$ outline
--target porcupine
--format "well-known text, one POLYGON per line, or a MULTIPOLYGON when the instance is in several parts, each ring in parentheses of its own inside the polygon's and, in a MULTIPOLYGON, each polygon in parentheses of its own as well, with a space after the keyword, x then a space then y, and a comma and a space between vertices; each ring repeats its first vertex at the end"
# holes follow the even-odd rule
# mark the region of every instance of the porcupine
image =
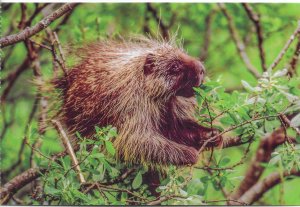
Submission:
MULTIPOLYGON (((198 151, 206 140, 211 138, 213 130, 198 124, 194 116, 196 104, 193 87, 199 86, 203 81, 205 69, 202 63, 198 60, 189 56, 181 47, 177 47, 174 41, 161 41, 143 37, 124 40, 107 40, 89 44, 79 50, 81 61, 67 72, 67 74, 54 81, 56 87, 61 89, 63 101, 61 118, 70 133, 78 132, 85 137, 91 137, 95 132, 93 127, 112 125, 118 129, 118 136, 113 143, 116 149, 117 157, 126 162, 157 166, 175 165, 179 166, 197 163, 198 157, 198 151)), ((213 141, 206 146, 213 146, 219 144, 213 141)))

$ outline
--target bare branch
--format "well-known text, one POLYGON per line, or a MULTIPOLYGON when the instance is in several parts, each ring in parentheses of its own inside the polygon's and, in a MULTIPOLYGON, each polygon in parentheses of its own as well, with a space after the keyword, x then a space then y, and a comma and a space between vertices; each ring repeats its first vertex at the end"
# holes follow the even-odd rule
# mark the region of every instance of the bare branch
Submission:
POLYGON ((36 3, 36 7, 34 12, 30 17, 26 23, 26 26, 30 26, 32 21, 33 21, 33 20, 45 7, 49 5, 49 3, 46 3, 41 6, 39 6, 39 3, 36 3))
POLYGON ((176 198, 185 198, 185 197, 177 195, 171 195, 169 196, 165 196, 161 197, 158 199, 147 203, 146 205, 158 205, 162 203, 163 202, 176 198))
POLYGON ((85 183, 86 182, 84 177, 82 173, 81 172, 80 166, 78 165, 78 161, 76 157, 75 153, 67 135, 62 126, 60 122, 56 120, 52 120, 52 122, 59 133, 60 133, 62 141, 66 150, 67 150, 70 156, 74 166, 76 166, 75 168, 78 173, 79 179, 81 183, 85 183))
POLYGON ((287 126, 291 127, 294 131, 295 130, 298 135, 300 135, 300 130, 296 127, 291 126, 291 123, 287 116, 283 114, 280 115, 280 116, 287 126))
POLYGON ((294 54, 290 62, 288 70, 288 74, 291 76, 294 76, 292 75, 296 74, 297 70, 296 72, 296 68, 300 55, 300 36, 298 33, 298 42, 296 48, 294 52, 294 54))
POLYGON ((169 33, 168 31, 169 27, 162 22, 162 20, 157 11, 151 4, 152 3, 146 3, 147 7, 147 9, 152 15, 156 21, 159 26, 160 29, 162 34, 163 38, 167 40, 169 39, 169 33))
POLYGON ((261 76, 257 70, 252 64, 245 50, 245 46, 241 40, 240 39, 237 32, 233 22, 233 20, 231 16, 228 12, 224 4, 222 3, 220 3, 218 4, 222 11, 228 22, 228 25, 231 36, 235 44, 239 54, 246 66, 249 72, 255 76, 257 78, 259 78, 261 76))
POLYGON ((14 85, 19 76, 30 66, 30 60, 28 56, 23 62, 15 71, 11 73, 4 79, 6 83, 6 81, 8 81, 8 85, 6 87, 3 91, 1 98, 1 101, 5 101, 10 91, 14 85))
POLYGON ((257 37, 258 45, 260 56, 261 64, 263 71, 266 71, 267 69, 265 59, 265 54, 263 46, 263 36, 262 27, 261 27, 259 15, 253 11, 252 7, 247 3, 242 3, 243 6, 246 11, 248 16, 251 20, 254 23, 257 37))
POLYGON ((23 187, 37 178, 42 174, 40 173, 43 173, 47 170, 42 170, 38 168, 30 168, 30 169, 17 176, 3 186, 0 190, 0 204, 6 204, 9 200, 19 189, 23 187))
POLYGON ((103 184, 107 185, 110 185, 122 182, 124 180, 136 170, 133 168, 129 169, 127 169, 122 175, 115 179, 107 182, 103 184))
POLYGON ((298 34, 300 34, 300 19, 298 22, 298 25, 296 29, 290 37, 289 39, 284 46, 274 61, 270 66, 268 69, 268 71, 272 71, 279 63, 284 55, 287 51, 289 47, 298 34))
POLYGON ((54 37, 56 42, 58 46, 59 51, 61 59, 62 59, 64 66, 65 68, 65 63, 66 61, 63 51, 62 47, 57 34, 56 32, 53 32, 54 37))
POLYGON ((205 149, 208 144, 209 143, 215 141, 224 134, 229 132, 244 125, 248 124, 256 120, 261 120, 272 117, 278 117, 280 114, 276 115, 273 115, 258 117, 253 118, 245 121, 236 125, 234 125, 223 131, 210 138, 206 140, 198 151, 200 153, 205 150, 205 149))
POLYGON ((256 183, 263 172, 265 168, 261 164, 261 163, 265 163, 269 161, 271 157, 271 154, 276 147, 286 141, 286 137, 283 129, 281 128, 277 130, 276 130, 269 136, 262 139, 254 157, 253 158, 251 163, 242 182, 240 184, 238 188, 230 197, 235 200, 239 198, 250 188, 256 183))
POLYGON ((35 25, 33 27, 29 27, 17 34, 10 35, 2 38, 0 40, 1 49, 9 45, 14 44, 18 42, 22 41, 36 34, 46 28, 54 21, 65 14, 72 10, 76 4, 77 3, 68 3, 66 4, 65 4, 57 10, 55 11, 51 14, 43 19, 35 25))
POLYGON ((26 23, 26 13, 27 7, 25 3, 21 3, 20 6, 21 4, 21 19, 18 26, 19 29, 23 29, 25 27, 26 23))
MULTIPOLYGON (((259 200, 264 194, 265 193, 273 187, 278 184, 282 181, 281 174, 277 172, 276 172, 269 175, 264 179, 253 186, 238 199, 238 201, 242 203, 247 203, 245 204, 250 205, 259 200)), ((294 169, 290 172, 286 171, 283 173, 283 177, 286 177, 291 175, 300 176, 300 171, 294 169)))
POLYGON ((200 55, 200 59, 201 61, 205 61, 208 55, 208 51, 210 43, 211 33, 211 25, 212 19, 214 15, 216 12, 216 10, 213 10, 206 16, 205 21, 205 31, 204 36, 203 47, 201 48, 200 55))

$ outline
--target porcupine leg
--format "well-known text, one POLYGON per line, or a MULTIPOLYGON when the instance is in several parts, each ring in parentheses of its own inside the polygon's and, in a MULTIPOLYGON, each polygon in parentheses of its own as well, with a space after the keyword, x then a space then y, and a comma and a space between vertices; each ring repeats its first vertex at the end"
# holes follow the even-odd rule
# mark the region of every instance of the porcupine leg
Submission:
MULTIPOLYGON (((218 130, 213 128, 213 129, 199 125, 198 123, 191 121, 188 120, 183 122, 182 127, 179 134, 183 137, 181 139, 184 144, 191 146, 199 150, 204 143, 218 134, 219 132, 218 130)), ((218 136, 217 138, 210 141, 206 144, 206 147, 214 147, 219 145, 221 141, 221 136, 218 136)))
MULTIPOLYGON (((177 166, 181 166, 185 165, 194 164, 198 161, 198 153, 196 149, 183 145, 173 142, 164 138, 164 140, 157 145, 154 146, 149 144, 147 150, 146 155, 152 162, 164 165, 172 164, 177 166), (156 150, 152 151, 151 148, 156 150)), ((153 196, 158 197, 160 196, 160 193, 156 192, 157 187, 159 187, 160 183, 159 172, 153 169, 149 169, 149 170, 144 176, 144 183, 148 185, 149 190, 153 196)))
POLYGON ((144 181, 144 183, 148 185, 148 188, 150 192, 153 196, 158 197, 160 196, 160 193, 156 192, 157 187, 161 186, 160 185, 160 183, 159 172, 156 170, 149 169, 148 172, 147 172, 143 175, 144 181))
POLYGON ((153 138, 148 140, 150 140, 150 141, 143 143, 141 148, 144 149, 144 152, 141 152, 142 158, 141 156, 141 160, 145 160, 160 165, 170 165, 183 166, 196 163, 198 159, 198 152, 195 148, 191 147, 171 141, 166 138, 153 138))

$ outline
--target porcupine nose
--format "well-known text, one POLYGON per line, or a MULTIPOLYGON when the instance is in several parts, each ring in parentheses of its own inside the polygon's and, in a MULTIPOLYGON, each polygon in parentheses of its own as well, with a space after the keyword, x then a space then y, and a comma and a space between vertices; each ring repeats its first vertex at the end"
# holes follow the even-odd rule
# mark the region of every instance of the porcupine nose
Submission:
POLYGON ((181 56, 182 60, 185 64, 187 66, 188 72, 188 78, 191 82, 191 84, 193 87, 198 86, 203 82, 204 77, 205 69, 203 65, 200 61, 185 54, 182 54, 181 56))
POLYGON ((194 79, 195 86, 199 86, 203 81, 205 72, 205 69, 203 65, 200 61, 196 60, 194 60, 194 71, 195 75, 193 79, 194 79))

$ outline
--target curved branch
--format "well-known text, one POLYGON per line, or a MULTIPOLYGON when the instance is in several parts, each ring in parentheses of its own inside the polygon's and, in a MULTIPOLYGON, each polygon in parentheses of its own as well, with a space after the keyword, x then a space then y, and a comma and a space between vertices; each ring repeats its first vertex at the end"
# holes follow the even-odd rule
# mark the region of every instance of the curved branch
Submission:
MULTIPOLYGON (((162 37, 167 40, 169 39, 169 27, 162 21, 161 17, 159 17, 158 11, 152 6, 150 2, 148 2, 147 4, 146 2, 147 10, 150 12, 157 23, 158 24, 162 34, 162 37)), ((171 23, 170 24, 171 26, 171 23)))
POLYGON ((245 177, 241 183, 240 184, 237 190, 231 195, 231 199, 235 200, 239 198, 258 181, 265 168, 261 164, 269 161, 271 157, 271 154, 276 147, 286 141, 286 137, 283 129, 281 128, 277 130, 276 130, 269 136, 262 139, 254 157, 246 173, 245 177))
POLYGON ((258 78, 261 76, 259 72, 257 70, 252 64, 245 50, 246 49, 245 46, 242 41, 241 41, 239 36, 234 25, 232 17, 228 12, 226 8, 224 3, 218 3, 219 6, 222 11, 228 22, 228 26, 230 34, 235 44, 238 51, 238 53, 245 64, 249 72, 257 78, 258 78))
MULTIPOLYGON (((253 186, 238 199, 239 202, 243 203, 247 203, 247 205, 250 205, 259 200, 264 194, 265 193, 273 187, 281 182, 281 174, 277 172, 271 174, 270 175, 261 181, 257 183, 253 186)), ((286 171, 283 173, 283 177, 286 177, 292 175, 300 176, 300 171, 294 169, 290 172, 286 171)))
POLYGON ((16 70, 11 73, 4 79, 2 83, 7 81, 8 83, 6 87, 3 91, 1 98, 1 102, 2 101, 4 102, 13 86, 16 81, 19 77, 30 65, 30 60, 28 56, 23 62, 16 70))
POLYGON ((263 46, 263 34, 261 25, 259 15, 253 11, 252 7, 247 3, 242 3, 243 6, 248 16, 253 23, 254 23, 256 31, 257 38, 259 51, 260 54, 261 64, 263 71, 265 71, 267 70, 265 58, 265 52, 263 46))
POLYGON ((19 33, 7 36, 0 39, 0 48, 3 48, 7 46, 24 40, 36 34, 46 28, 54 21, 65 14, 71 11, 77 4, 78 3, 67 3, 55 11, 51 14, 44 18, 39 22, 35 25, 31 27, 29 27, 19 33))
POLYGON ((298 20, 298 25, 297 27, 284 46, 274 61, 270 66, 268 69, 268 71, 272 71, 279 63, 287 51, 289 47, 292 43, 296 37, 296 36, 300 34, 300 20, 298 20))
POLYGON ((17 176, 3 186, 0 190, 0 204, 6 204, 9 200, 18 190, 34 180, 39 177, 42 173, 46 172, 46 170, 44 169, 34 168, 30 168, 30 169, 17 176))
POLYGON ((290 62, 289 67, 288 74, 291 76, 295 75, 297 72, 296 68, 298 60, 300 59, 300 35, 297 36, 299 36, 298 38, 298 42, 296 48, 294 52, 294 54, 290 62))

